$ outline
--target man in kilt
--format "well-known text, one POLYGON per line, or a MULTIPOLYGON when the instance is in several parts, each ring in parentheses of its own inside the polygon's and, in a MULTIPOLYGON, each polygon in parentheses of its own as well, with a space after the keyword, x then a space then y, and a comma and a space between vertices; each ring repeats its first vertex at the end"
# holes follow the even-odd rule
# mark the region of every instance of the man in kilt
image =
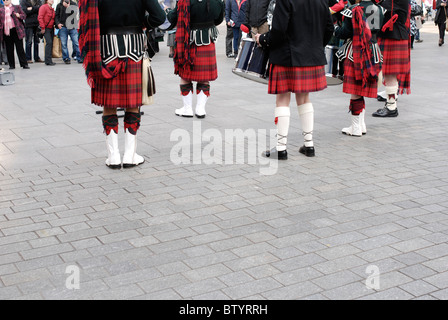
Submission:
POLYGON ((364 119, 365 111, 365 104, 364 97, 373 98, 377 97, 378 78, 381 68, 381 63, 382 57, 380 49, 377 43, 377 34, 381 29, 383 18, 382 10, 370 0, 352 0, 355 4, 342 11, 343 21, 342 27, 336 27, 334 34, 337 38, 347 39, 345 43, 336 54, 339 59, 344 60, 344 71, 343 92, 351 95, 349 109, 351 112, 351 126, 342 129, 342 133, 353 136, 361 137, 366 131, 366 127, 364 119))
POLYGON ((269 50, 270 69, 269 74, 268 94, 276 94, 275 122, 277 126, 277 146, 263 153, 264 156, 282 160, 287 160, 286 145, 290 122, 290 107, 291 93, 295 93, 296 101, 300 118, 304 144, 298 151, 308 157, 314 156, 315 152, 313 140, 314 118, 314 109, 308 93, 324 90, 327 86, 325 74, 326 57, 324 52, 324 48, 331 38, 334 28, 328 5, 328 0, 277 0, 275 9, 273 14, 272 27, 269 32, 262 34, 256 34, 254 37, 258 44, 269 50))
POLYGON ((106 142, 108 154, 106 165, 113 169, 126 168, 140 165, 146 160, 136 153, 137 143, 136 136, 141 121, 140 108, 142 104, 142 59, 145 48, 145 40, 143 28, 155 27, 163 23, 166 17, 157 0, 81 0, 79 4, 80 12, 80 48, 87 79, 91 89, 91 103, 103 107, 103 126, 106 137, 106 142), (118 145, 118 125, 117 108, 124 108, 125 149, 122 162, 118 145))
POLYGON ((220 24, 224 18, 224 2, 221 0, 179 0, 174 10, 169 11, 167 15, 172 27, 177 26, 175 45, 174 62, 174 73, 180 76, 180 90, 183 102, 183 106, 175 110, 176 115, 184 117, 193 117, 192 101, 193 99, 193 81, 197 82, 196 90, 197 98, 196 107, 194 112, 197 118, 204 118, 206 115, 205 107, 210 94, 210 81, 216 80, 218 76, 216 58, 215 43, 218 33, 216 26, 220 24))
POLYGON ((385 23, 379 35, 379 42, 383 56, 383 64, 382 69, 387 99, 385 107, 378 110, 371 115, 375 117, 398 117, 397 100, 397 95, 406 93, 410 95, 410 0, 372 0, 387 10, 385 14, 385 23))

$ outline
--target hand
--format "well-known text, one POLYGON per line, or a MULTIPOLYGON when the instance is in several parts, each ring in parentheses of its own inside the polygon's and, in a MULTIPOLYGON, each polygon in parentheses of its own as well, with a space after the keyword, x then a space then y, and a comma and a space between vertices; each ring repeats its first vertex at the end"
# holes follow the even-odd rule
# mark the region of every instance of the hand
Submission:
POLYGON ((445 7, 446 6, 446 2, 442 2, 441 5, 441 6, 445 7))
POLYGON ((254 35, 254 39, 258 45, 260 45, 259 40, 260 34, 258 33, 254 35))
POLYGON ((58 23, 58 29, 61 29, 63 26, 64 25, 60 23, 59 25, 58 23))
POLYGON ((32 10, 32 7, 27 7, 27 10, 30 11, 32 10))
POLYGON ((20 14, 19 13, 15 13, 16 17, 19 18, 20 18, 20 14))
POLYGON ((42 29, 40 33, 43 34, 45 34, 45 29, 42 29))

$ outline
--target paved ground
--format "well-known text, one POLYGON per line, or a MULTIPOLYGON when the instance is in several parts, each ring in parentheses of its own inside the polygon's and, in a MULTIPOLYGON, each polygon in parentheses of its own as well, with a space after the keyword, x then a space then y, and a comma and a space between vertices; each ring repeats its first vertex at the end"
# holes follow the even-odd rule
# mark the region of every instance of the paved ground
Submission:
MULTIPOLYGON (((274 97, 267 94, 267 87, 232 74, 233 61, 224 56, 223 32, 217 45, 219 77, 212 85, 207 118, 201 121, 176 117, 173 110, 180 106, 179 86, 164 42, 153 61, 157 85, 156 104, 145 107, 138 148, 148 161, 138 168, 118 171, 109 170, 104 164, 106 149, 98 109, 90 104, 90 93, 80 64, 64 65, 59 58, 55 67, 33 64, 30 70, 15 69, 16 85, 0 88, 0 299, 448 299, 448 193, 447 95, 448 71, 447 47, 438 47, 436 29, 428 23, 422 31, 423 43, 416 44, 412 54, 412 95, 399 97, 399 117, 394 119, 367 118, 368 134, 359 139, 342 135, 340 129, 349 123, 348 98, 337 85, 314 95, 316 158, 307 158, 297 152, 302 140, 297 112, 293 106, 289 145, 290 159, 266 176, 262 159, 250 162, 248 153, 246 159, 233 159, 228 153, 235 143, 226 140, 226 133, 241 129, 256 133, 256 143, 266 142, 273 125, 274 97), (204 158, 196 158, 198 153, 182 153, 186 163, 176 164, 181 141, 200 153, 202 139, 204 158), (210 154, 223 163, 209 163, 206 154, 210 154), (200 135, 192 135, 187 142, 184 136, 194 131, 200 135), (79 270, 79 290, 75 286, 79 270), (215 144, 207 142, 211 135, 215 144)), ((383 105, 371 98, 367 103, 368 115, 383 105)))

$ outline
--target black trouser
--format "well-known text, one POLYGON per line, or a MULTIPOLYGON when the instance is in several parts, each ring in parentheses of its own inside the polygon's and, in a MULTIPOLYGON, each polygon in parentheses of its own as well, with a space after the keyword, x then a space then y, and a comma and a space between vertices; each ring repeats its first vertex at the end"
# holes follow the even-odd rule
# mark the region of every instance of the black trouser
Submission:
POLYGON ((438 23, 439 33, 439 39, 443 40, 442 41, 443 43, 445 34, 446 23, 438 23))
POLYGON ((4 39, 6 47, 8 61, 11 68, 15 68, 14 46, 16 48, 17 56, 18 56, 21 67, 23 67, 27 66, 27 62, 25 53, 23 45, 23 40, 20 40, 17 33, 16 28, 12 28, 11 30, 10 28, 10 34, 11 35, 7 36, 5 34, 4 39))
POLYGON ((232 45, 233 39, 233 31, 232 27, 227 26, 226 41, 226 55, 229 55, 233 53, 233 49, 232 45))
POLYGON ((26 57, 28 61, 32 61, 32 46, 33 48, 34 59, 36 62, 39 58, 39 38, 37 34, 37 26, 35 27, 30 27, 26 28, 26 57))
POLYGON ((47 28, 46 27, 44 36, 46 45, 45 46, 45 64, 51 64, 53 63, 52 58, 53 40, 54 36, 54 30, 53 28, 49 29, 47 28))

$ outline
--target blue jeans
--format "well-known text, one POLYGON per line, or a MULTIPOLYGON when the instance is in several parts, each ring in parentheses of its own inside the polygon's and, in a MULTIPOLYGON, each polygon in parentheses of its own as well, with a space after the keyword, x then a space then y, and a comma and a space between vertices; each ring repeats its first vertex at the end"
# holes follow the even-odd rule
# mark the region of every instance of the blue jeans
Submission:
POLYGON ((76 29, 67 29, 66 27, 62 27, 59 31, 58 35, 61 40, 62 52, 62 57, 64 61, 69 60, 70 60, 70 57, 67 45, 68 41, 68 37, 69 35, 73 45, 73 51, 74 51, 76 55, 76 59, 79 61, 81 59, 80 54, 78 40, 78 33, 76 29))
POLYGON ((237 55, 241 39, 242 33, 242 32, 239 27, 232 27, 233 31, 233 42, 234 54, 237 55))

